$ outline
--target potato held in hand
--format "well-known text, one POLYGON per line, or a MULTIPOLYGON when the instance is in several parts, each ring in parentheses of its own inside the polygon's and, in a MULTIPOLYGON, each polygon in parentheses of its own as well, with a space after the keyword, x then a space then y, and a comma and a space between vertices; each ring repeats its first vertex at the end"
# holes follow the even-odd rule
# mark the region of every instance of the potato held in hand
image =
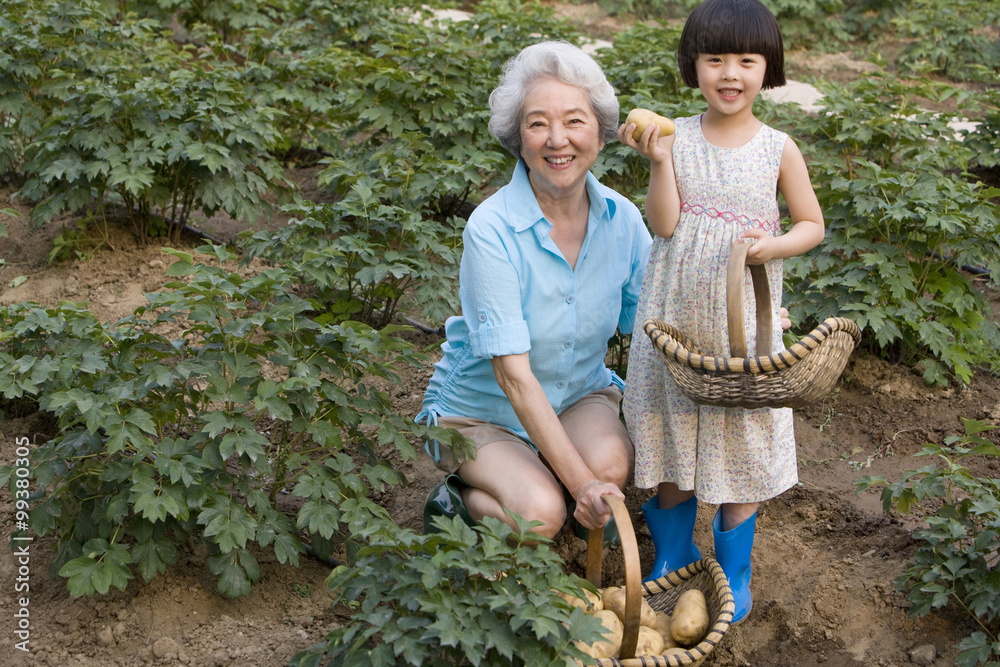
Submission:
POLYGON ((682 646, 692 646, 698 643, 704 636, 708 627, 709 619, 705 596, 700 590, 692 589, 681 594, 674 609, 671 621, 671 634, 675 641, 682 646))
POLYGON ((653 123, 659 126, 659 136, 662 137, 675 133, 675 125, 672 120, 646 109, 637 108, 630 111, 625 121, 626 128, 629 124, 635 123, 636 128, 633 132, 633 138, 638 141, 648 126, 653 123))

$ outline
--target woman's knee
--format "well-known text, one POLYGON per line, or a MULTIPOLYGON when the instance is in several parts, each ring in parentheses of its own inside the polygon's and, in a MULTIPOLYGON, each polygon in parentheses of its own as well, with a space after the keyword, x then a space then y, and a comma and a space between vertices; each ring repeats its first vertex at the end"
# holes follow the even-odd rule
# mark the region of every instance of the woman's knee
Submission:
POLYGON ((624 451, 620 451, 617 456, 610 456, 606 464, 607 475, 607 479, 601 480, 616 484, 622 489, 631 477, 633 469, 633 458, 624 451))
POLYGON ((584 455, 585 460, 597 478, 604 482, 611 483, 623 488, 631 477, 634 465, 634 456, 631 442, 628 438, 610 437, 592 447, 584 455))
POLYGON ((521 512, 512 509, 526 520, 540 522, 541 525, 536 526, 531 530, 546 537, 551 538, 555 536, 566 522, 568 512, 565 500, 560 490, 555 493, 548 489, 535 491, 525 490, 523 496, 525 503, 521 508, 521 512))
POLYGON ((593 473, 602 481, 623 487, 631 477, 634 465, 634 448, 628 433, 615 410, 610 410, 602 404, 589 404, 574 411, 565 419, 564 424, 571 439, 583 459, 593 473))

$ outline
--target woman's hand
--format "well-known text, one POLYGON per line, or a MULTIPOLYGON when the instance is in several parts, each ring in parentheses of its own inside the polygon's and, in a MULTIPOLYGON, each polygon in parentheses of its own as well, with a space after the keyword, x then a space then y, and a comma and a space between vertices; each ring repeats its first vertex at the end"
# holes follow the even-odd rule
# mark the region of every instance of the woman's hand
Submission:
POLYGON ((603 499, 604 495, 615 495, 624 501, 624 494, 615 484, 602 482, 595 478, 583 483, 576 489, 570 490, 576 501, 576 509, 573 517, 581 524, 591 530, 602 528, 607 524, 611 517, 611 508, 603 499))
POLYGON ((674 135, 669 135, 660 142, 659 127, 654 123, 650 123, 638 140, 634 139, 633 134, 636 128, 634 122, 627 125, 623 124, 618 128, 618 137, 621 142, 634 149, 652 162, 660 163, 671 159, 672 155, 671 150, 674 135))

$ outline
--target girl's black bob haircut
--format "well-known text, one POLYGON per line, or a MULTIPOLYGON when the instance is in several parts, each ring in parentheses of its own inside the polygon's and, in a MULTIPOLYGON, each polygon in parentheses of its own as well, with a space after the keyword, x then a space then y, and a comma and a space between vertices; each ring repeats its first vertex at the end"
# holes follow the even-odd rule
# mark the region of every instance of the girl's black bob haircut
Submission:
POLYGON ((691 88, 698 87, 695 63, 700 54, 754 53, 763 55, 766 60, 766 70, 762 86, 764 90, 785 85, 783 43, 779 25, 771 11, 758 0, 705 0, 690 14, 683 28, 678 51, 678 63, 684 83, 691 88))

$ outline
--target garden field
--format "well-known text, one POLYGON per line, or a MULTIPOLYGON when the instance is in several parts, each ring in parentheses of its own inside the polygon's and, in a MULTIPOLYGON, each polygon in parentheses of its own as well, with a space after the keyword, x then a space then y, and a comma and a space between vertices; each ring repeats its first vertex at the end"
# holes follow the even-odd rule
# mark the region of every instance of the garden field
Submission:
MULTIPOLYGON (((876 492, 854 493, 854 484, 862 474, 883 474, 892 480, 927 463, 912 456, 923 444, 962 432, 961 416, 1000 424, 1000 380, 984 373, 965 388, 928 388, 917 374, 866 355, 857 355, 849 365, 838 393, 826 403, 795 415, 801 485, 762 507, 755 547, 754 580, 755 607, 747 621, 730 631, 707 665, 722 666, 786 667, 876 665, 905 667, 915 649, 925 656, 932 644, 938 659, 913 664, 954 665, 954 642, 974 629, 967 619, 952 611, 918 620, 907 615, 908 602, 895 588, 892 580, 907 568, 916 543, 910 534, 917 522, 884 514, 876 492)), ((126 591, 74 600, 62 579, 50 580, 45 570, 52 557, 45 539, 33 543, 31 612, 34 625, 31 659, 11 649, 16 637, 6 633, 0 664, 82 666, 162 664, 276 666, 318 641, 350 612, 342 607, 332 609, 323 581, 330 569, 306 557, 298 568, 280 565, 273 556, 262 556, 262 577, 249 596, 231 602, 218 594, 202 548, 185 549, 178 563, 148 584, 132 581, 126 591)), ((142 293, 164 282, 168 260, 156 246, 139 248, 124 234, 117 249, 86 261, 45 268, 43 257, 50 238, 25 236, 23 256, 37 267, 25 285, 7 292, 46 302, 68 299, 89 301, 97 317, 120 318, 145 302, 142 293)), ((400 464, 410 484, 381 494, 380 500, 400 526, 420 531, 424 497, 441 475, 426 457, 400 464)), ((0 423, 3 461, 13 460, 16 438, 46 439, 54 434, 51 419, 37 412, 0 423)), ((394 405, 402 414, 417 414, 430 365, 404 373, 402 383, 390 389, 394 405)), ((558 552, 582 576, 586 543, 565 530, 557 542, 558 552)), ((643 567, 651 565, 653 553, 637 507, 649 496, 631 489, 628 503, 637 527, 643 567)), ((11 557, 0 561, 5 616, 10 617, 17 566, 11 557)), ((702 508, 695 536, 704 553, 711 554, 711 508, 702 508)), ((621 556, 610 549, 606 552, 605 581, 623 583, 621 556)), ((1000 478, 997 459, 975 465, 975 473, 1000 478)), ((3 529, 8 535, 13 527, 11 501, 3 499, 3 529)), ((433 334, 412 335, 421 348, 439 342, 433 334)))
MULTIPOLYGON (((206 179, 243 167, 260 178, 223 185, 176 208, 123 181, 99 188, 97 170, 54 170, 68 154, 47 154, 35 144, 46 122, 2 135, 0 286, 0 379, 0 463, 8 492, 0 493, 0 534, 11 537, 12 551, 0 557, 0 665, 119 666, 143 665, 275 666, 312 663, 308 650, 372 612, 327 589, 332 560, 354 566, 358 549, 422 527, 423 500, 441 475, 417 445, 429 431, 412 427, 441 339, 435 330, 454 303, 457 222, 511 167, 484 136, 487 81, 444 100, 427 98, 435 80, 416 81, 398 99, 452 108, 451 130, 415 112, 395 127, 374 102, 345 95, 292 99, 303 90, 338 90, 331 82, 349 66, 346 46, 337 67, 316 59, 311 81, 281 97, 282 78, 252 66, 230 33, 218 45, 174 17, 174 40, 195 44, 203 59, 233 57, 259 105, 285 109, 284 126, 265 137, 263 117, 247 123, 282 159, 225 152, 206 179), (28 531, 20 525, 17 463, 31 449, 31 515, 28 531), (306 385, 304 368, 318 357, 324 384, 306 385), (19 614, 30 617, 30 634, 18 636, 19 614), (377 228, 380 216, 412 237, 377 228), (366 149, 361 157, 334 150, 343 144, 366 149), (331 452, 329 460, 304 444, 315 441, 331 452), (267 207, 294 191, 290 208, 267 207), (434 184, 420 181, 422 168, 436 170, 434 184), (388 187, 412 187, 397 201, 388 187)), ((902 20, 892 24, 895 39, 861 46, 843 19, 840 49, 827 40, 788 49, 790 79, 849 86, 826 91, 831 111, 810 118, 795 105, 772 105, 771 122, 800 124, 830 228, 826 253, 842 262, 812 258, 790 267, 786 298, 796 322, 809 323, 835 310, 864 324, 865 341, 852 357, 835 392, 822 403, 795 413, 800 483, 759 510, 753 567, 754 608, 706 660, 705 667, 976 665, 1000 659, 1000 570, 996 569, 1000 527, 1000 429, 1000 289, 1000 161, 997 68, 980 77, 957 77, 948 58, 900 83, 909 47, 921 40, 902 20), (973 136, 979 161, 955 148, 945 120, 975 120, 994 132, 973 136), (913 593, 895 582, 912 567, 928 586, 913 593), (937 463, 926 484, 897 484, 907 473, 937 463), (896 507, 884 511, 877 475, 891 483, 896 507), (918 456, 932 442, 937 457, 918 456)), ((630 13, 610 13, 613 3, 544 3, 575 37, 619 42, 623 55, 606 63, 610 78, 638 104, 658 97, 641 79, 677 81, 639 52, 648 33, 676 37, 677 19, 643 27, 644 12, 681 4, 634 0, 630 13)), ((551 545, 563 568, 511 555, 520 578, 565 585, 550 569, 583 576, 587 545, 566 527, 551 545)), ((340 30, 372 49, 349 64, 358 80, 407 83, 376 58, 378 39, 345 18, 340 30)), ((602 178, 641 201, 646 186, 639 166, 611 148, 602 178)), ((54 106, 93 103, 93 97, 56 99, 72 85, 40 86, 7 58, 8 78, 54 106)), ((639 509, 650 493, 626 489, 644 571, 653 562, 652 546, 639 509)), ((276 30, 249 20, 236 31, 252 37, 258 64, 278 53, 276 30)), ((1000 33, 1000 6, 987 1, 977 32, 995 44, 1000 33)), ((712 555, 712 507, 702 506, 694 536, 704 555, 712 555)), ((624 582, 622 553, 615 546, 604 548, 604 582, 624 582)), ((495 651, 478 663, 439 656, 397 664, 522 664, 495 651)), ((497 26, 515 23, 517 4, 483 1, 463 8, 495 11, 497 26)), ((557 30, 532 10, 509 39, 557 30)), ((447 621, 471 638, 485 634, 468 606, 447 621)), ((670 116, 697 108, 690 91, 658 106, 670 116)), ((793 15, 791 46, 817 26, 793 15)), ((0 96, 0 119, 28 117, 0 96)), ((472 587, 499 585, 456 565, 472 587)), ((489 53, 482 71, 496 71, 505 54, 489 53)), ((2 29, 6 56, 19 53, 2 29)), ((355 655, 352 665, 387 664, 355 655)), ((61 123, 85 122, 60 110, 61 123)), ((361 575, 385 575, 369 562, 361 575)))

